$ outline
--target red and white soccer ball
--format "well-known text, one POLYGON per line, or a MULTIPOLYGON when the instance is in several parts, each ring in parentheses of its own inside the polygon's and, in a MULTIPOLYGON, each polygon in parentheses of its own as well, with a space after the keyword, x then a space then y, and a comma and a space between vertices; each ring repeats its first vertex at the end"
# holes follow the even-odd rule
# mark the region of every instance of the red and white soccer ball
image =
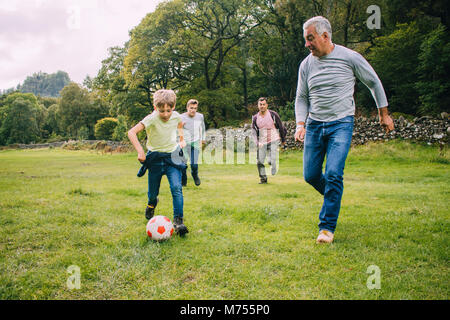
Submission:
POLYGON ((173 225, 170 219, 164 216, 158 215, 149 220, 146 228, 147 234, 152 240, 160 241, 169 239, 172 235, 174 231, 173 225))

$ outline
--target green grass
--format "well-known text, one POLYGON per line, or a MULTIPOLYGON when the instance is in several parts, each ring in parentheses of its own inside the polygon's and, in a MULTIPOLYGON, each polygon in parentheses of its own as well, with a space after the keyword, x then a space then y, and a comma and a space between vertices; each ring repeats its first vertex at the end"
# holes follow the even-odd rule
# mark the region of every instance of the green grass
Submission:
MULTIPOLYGON (((316 245, 318 217, 322 202, 321 196, 302 180, 302 152, 282 152, 278 176, 269 177, 269 185, 259 185, 256 165, 200 165, 202 185, 196 188, 191 178, 184 190, 185 221, 191 232, 184 238, 175 237, 163 243, 153 242, 146 237, 144 211, 146 203, 147 179, 136 177, 138 166, 135 154, 102 155, 87 151, 69 151, 58 149, 0 151, 0 299, 448 299, 450 286, 449 272, 450 190, 449 153, 440 154, 437 147, 397 142, 356 147, 351 150, 345 170, 345 188, 335 241, 332 245, 316 245), (78 265, 81 270, 81 290, 69 290, 66 285, 70 265, 78 265), (369 290, 366 285, 369 265, 377 265, 381 271, 381 289, 369 290)), ((172 203, 167 179, 163 178, 157 214, 172 217, 172 203)))

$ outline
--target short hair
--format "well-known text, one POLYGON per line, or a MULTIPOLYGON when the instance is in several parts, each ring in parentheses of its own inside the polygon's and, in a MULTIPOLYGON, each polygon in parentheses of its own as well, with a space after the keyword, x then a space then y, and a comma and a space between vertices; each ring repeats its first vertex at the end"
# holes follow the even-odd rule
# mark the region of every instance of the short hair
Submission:
POLYGON ((163 107, 166 105, 171 106, 169 107, 174 108, 176 104, 176 95, 174 91, 172 90, 162 89, 157 91, 156 91, 153 96, 153 101, 154 105, 158 108, 163 107))
POLYGON ((305 22, 303 26, 303 30, 305 30, 312 25, 314 26, 317 33, 317 34, 321 35, 325 32, 327 32, 331 41, 332 37, 332 28, 330 23, 329 20, 322 16, 317 16, 312 18, 311 18, 305 22))
POLYGON ((258 102, 266 101, 267 103, 267 98, 265 97, 260 97, 258 100, 258 102))
POLYGON ((190 106, 188 105, 195 104, 197 105, 198 103, 198 101, 194 99, 191 99, 187 102, 186 107, 186 108, 190 106))

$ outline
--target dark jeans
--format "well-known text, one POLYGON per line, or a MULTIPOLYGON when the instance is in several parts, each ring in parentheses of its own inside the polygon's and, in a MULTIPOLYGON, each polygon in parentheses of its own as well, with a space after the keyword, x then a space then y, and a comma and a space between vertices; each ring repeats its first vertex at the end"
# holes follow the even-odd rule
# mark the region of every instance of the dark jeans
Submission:
MULTIPOLYGON (((193 146, 189 144, 187 144, 187 145, 183 150, 184 154, 190 158, 190 162, 191 172, 193 178, 197 178, 198 176, 198 162, 200 151, 200 150, 193 146)), ((187 180, 187 176, 186 169, 182 172, 182 178, 185 182, 187 180)))
POLYGON ((173 201, 173 211, 174 217, 183 217, 183 197, 181 180, 182 174, 182 169, 176 167, 168 164, 167 162, 162 159, 160 160, 154 161, 150 164, 148 172, 148 204, 156 206, 157 202, 157 197, 159 193, 160 186, 161 180, 163 175, 166 175, 169 182, 171 192, 173 201))
POLYGON ((320 221, 319 226, 319 230, 335 231, 340 209, 343 190, 343 176, 345 163, 351 143, 353 130, 354 120, 354 116, 349 116, 338 120, 330 122, 322 122, 308 119, 306 127, 306 132, 304 146, 304 156, 303 169, 305 181, 313 186, 319 192, 324 196, 324 201, 319 216, 320 221), (326 154, 326 162, 325 173, 322 173, 325 156, 326 154))

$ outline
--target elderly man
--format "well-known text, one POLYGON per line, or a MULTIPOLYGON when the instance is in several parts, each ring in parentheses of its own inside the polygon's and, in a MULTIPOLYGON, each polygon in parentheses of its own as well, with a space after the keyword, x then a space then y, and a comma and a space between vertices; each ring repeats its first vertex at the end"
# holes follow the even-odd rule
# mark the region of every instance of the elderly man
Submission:
POLYGON ((297 127, 295 135, 296 140, 304 143, 304 154, 303 169, 305 181, 311 185, 325 197, 319 216, 319 235, 316 243, 329 243, 333 241, 339 213, 343 191, 343 175, 345 163, 351 143, 355 110, 355 105, 353 96, 356 77, 368 87, 372 94, 379 112, 380 124, 388 132, 394 129, 394 124, 388 113, 387 108, 388 104, 382 84, 374 70, 364 58, 358 53, 345 47, 332 43, 332 31, 330 23, 326 18, 320 16, 309 19, 303 26, 305 45, 312 53, 302 61, 299 69, 298 84, 295 105, 297 127), (325 173, 322 172, 323 164, 326 155, 326 162, 325 173))

